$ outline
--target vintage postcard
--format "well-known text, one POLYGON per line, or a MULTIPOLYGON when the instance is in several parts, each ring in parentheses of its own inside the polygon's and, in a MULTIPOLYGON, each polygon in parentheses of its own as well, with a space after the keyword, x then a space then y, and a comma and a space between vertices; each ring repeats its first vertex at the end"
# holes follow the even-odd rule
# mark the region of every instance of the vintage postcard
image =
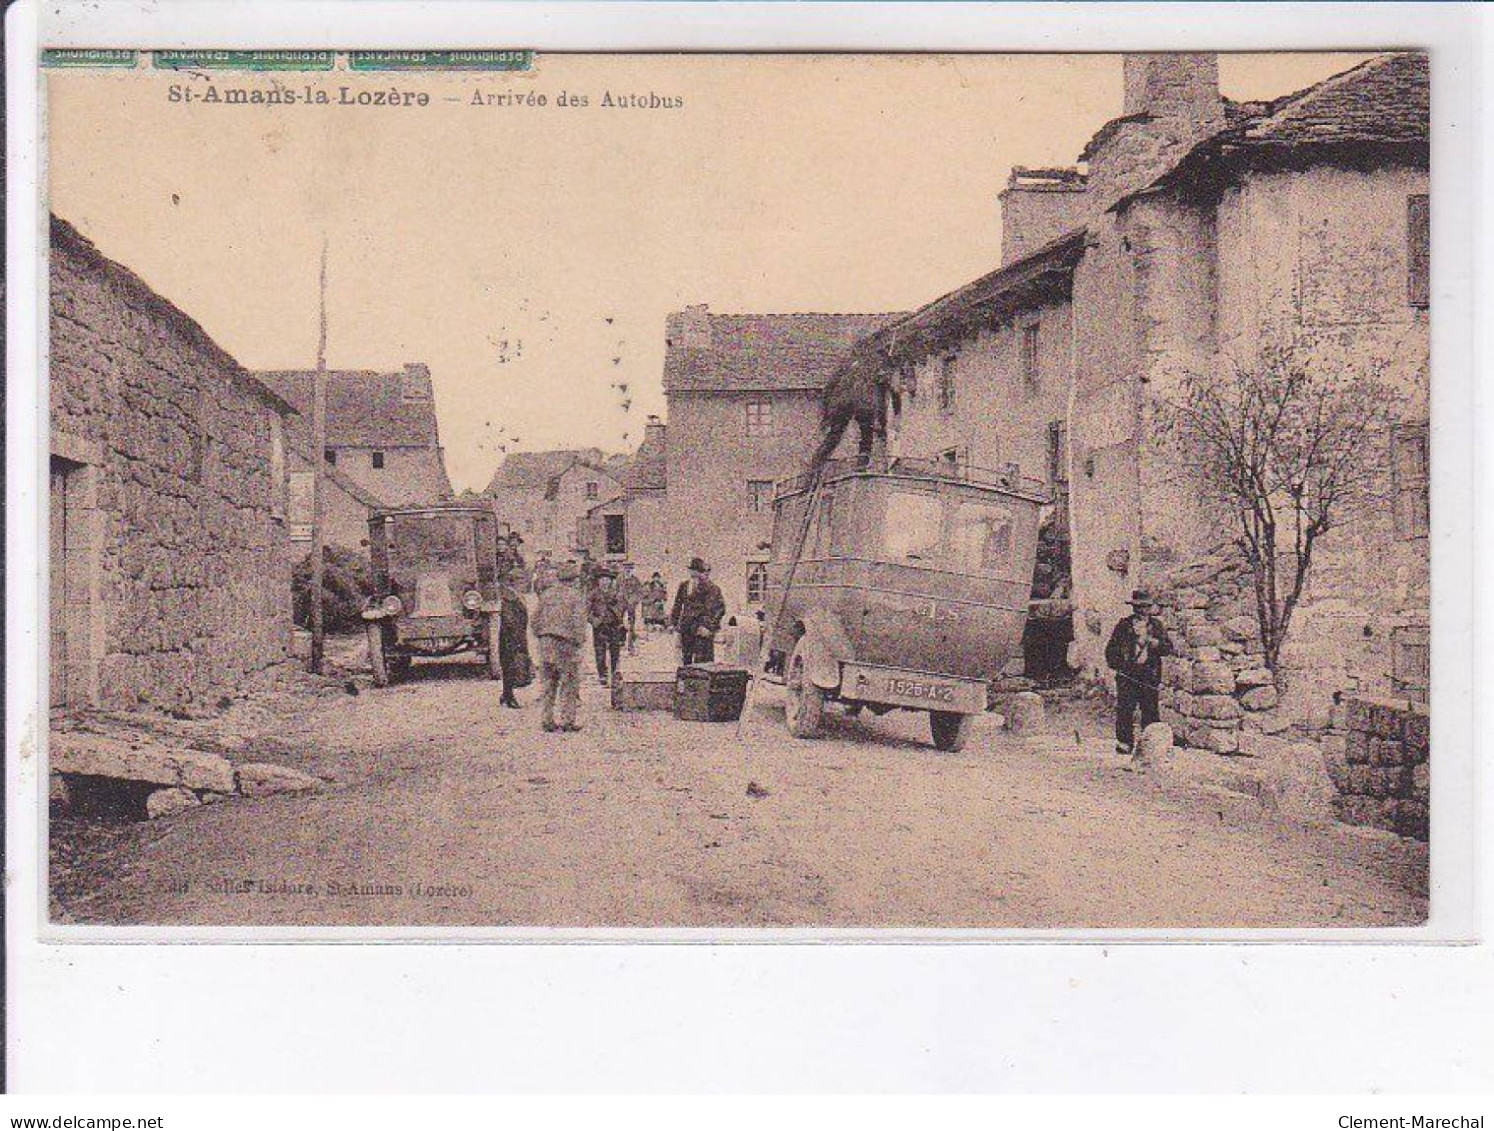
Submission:
POLYGON ((44 51, 49 543, 47 902, 54 927, 890 930, 1414 928, 1428 920, 1431 807, 1431 74, 1425 53, 788 54, 295 50, 156 51, 97 48, 44 51))

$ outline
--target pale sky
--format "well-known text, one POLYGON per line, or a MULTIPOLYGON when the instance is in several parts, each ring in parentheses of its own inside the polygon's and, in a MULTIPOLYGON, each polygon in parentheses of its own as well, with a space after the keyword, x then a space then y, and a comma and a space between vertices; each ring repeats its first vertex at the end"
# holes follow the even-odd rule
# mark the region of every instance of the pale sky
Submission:
MULTIPOLYGON (((996 197, 1012 165, 1070 164, 1097 128, 1121 112, 1121 59, 1102 55, 951 56, 543 55, 530 75, 281 74, 49 71, 50 207, 203 325, 215 340, 250 369, 312 366, 317 342, 317 262, 323 232, 329 241, 329 365, 386 369, 421 360, 432 368, 440 430, 454 486, 482 488, 507 450, 587 446, 624 451, 638 444, 645 414, 664 411, 661 378, 665 314, 699 301, 719 312, 911 310, 997 266, 1001 231, 996 197), (200 101, 209 82, 225 88, 327 90, 334 105, 226 105, 200 101), (429 106, 336 106, 339 89, 427 91, 429 106), (605 92, 684 99, 681 109, 603 108, 605 92), (545 94, 545 108, 472 104, 473 95, 545 94), (587 95, 588 107, 558 107, 560 93, 587 95), (171 101, 172 85, 193 90, 193 101, 171 101)), ((1275 98, 1354 65, 1363 55, 1223 56, 1220 83, 1228 97, 1275 98)))

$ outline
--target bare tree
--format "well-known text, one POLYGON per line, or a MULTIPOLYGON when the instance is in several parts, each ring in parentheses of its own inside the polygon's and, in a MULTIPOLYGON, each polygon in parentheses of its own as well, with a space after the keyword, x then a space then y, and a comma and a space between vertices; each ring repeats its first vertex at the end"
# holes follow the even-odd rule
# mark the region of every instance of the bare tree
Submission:
POLYGON ((1395 390, 1362 376, 1333 372, 1304 363, 1281 351, 1265 352, 1252 367, 1228 362, 1223 372, 1186 379, 1180 404, 1164 406, 1204 501, 1232 530, 1253 576, 1256 611, 1266 664, 1274 673, 1294 614, 1306 586, 1315 550, 1327 532, 1354 519, 1367 507, 1387 504, 1389 438, 1405 399, 1395 390))

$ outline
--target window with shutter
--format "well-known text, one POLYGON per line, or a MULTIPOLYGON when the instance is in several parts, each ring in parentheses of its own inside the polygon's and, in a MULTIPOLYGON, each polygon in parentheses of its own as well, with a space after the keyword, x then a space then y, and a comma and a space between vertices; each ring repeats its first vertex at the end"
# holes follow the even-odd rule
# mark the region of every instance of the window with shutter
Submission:
POLYGON ((1393 439, 1394 506, 1396 535, 1401 541, 1427 537, 1429 530, 1429 440, 1427 424, 1403 426, 1397 429, 1393 439))
POLYGON ((1430 304, 1430 253, 1429 198, 1426 194, 1409 195, 1407 203, 1408 297, 1409 305, 1419 308, 1427 308, 1430 304))

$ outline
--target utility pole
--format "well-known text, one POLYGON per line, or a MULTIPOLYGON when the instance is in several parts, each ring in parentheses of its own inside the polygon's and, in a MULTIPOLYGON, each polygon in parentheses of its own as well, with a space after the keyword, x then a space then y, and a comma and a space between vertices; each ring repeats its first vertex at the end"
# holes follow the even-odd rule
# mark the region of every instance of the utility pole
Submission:
POLYGON ((313 380, 312 447, 312 528, 311 549, 312 561, 310 618, 311 642, 310 671, 322 675, 324 646, 324 563, 323 559, 324 471, 326 444, 326 355, 327 333, 326 291, 327 273, 327 241, 324 235, 320 266, 319 291, 319 336, 316 367, 313 380))

